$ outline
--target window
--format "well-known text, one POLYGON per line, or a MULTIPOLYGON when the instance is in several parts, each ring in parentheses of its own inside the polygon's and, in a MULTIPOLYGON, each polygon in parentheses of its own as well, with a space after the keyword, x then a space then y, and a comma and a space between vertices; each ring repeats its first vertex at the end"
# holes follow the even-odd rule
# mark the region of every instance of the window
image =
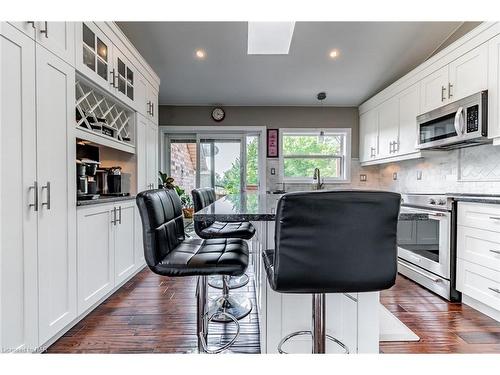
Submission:
POLYGON ((286 182, 311 182, 316 167, 320 170, 322 182, 349 182, 350 176, 350 153, 351 133, 350 129, 280 129, 281 141, 281 149, 280 156, 282 180, 286 182))

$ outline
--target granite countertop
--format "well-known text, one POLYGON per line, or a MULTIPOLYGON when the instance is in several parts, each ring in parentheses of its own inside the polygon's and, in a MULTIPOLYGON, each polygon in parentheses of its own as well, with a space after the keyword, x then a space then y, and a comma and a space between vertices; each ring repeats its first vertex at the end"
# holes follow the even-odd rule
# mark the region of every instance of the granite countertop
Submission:
POLYGON ((115 197, 111 196, 100 197, 96 199, 92 200, 84 200, 78 201, 77 199, 77 207, 84 206, 112 203, 122 201, 132 200, 136 198, 136 196, 134 195, 130 195, 128 196, 115 197))
MULTIPOLYGON (((281 194, 261 194, 254 192, 248 192, 242 194, 228 195, 218 200, 212 204, 195 213, 193 217, 194 221, 223 221, 227 222, 250 221, 275 221, 276 206, 281 194)), ((410 213, 400 213, 400 220, 428 220, 428 214, 410 213)))
POLYGON ((273 221, 275 218, 275 210, 278 199, 282 195, 276 194, 260 194, 256 192, 241 193, 243 194, 228 195, 218 200, 212 204, 199 211, 194 214, 194 221, 224 221, 228 222, 233 221, 273 221))

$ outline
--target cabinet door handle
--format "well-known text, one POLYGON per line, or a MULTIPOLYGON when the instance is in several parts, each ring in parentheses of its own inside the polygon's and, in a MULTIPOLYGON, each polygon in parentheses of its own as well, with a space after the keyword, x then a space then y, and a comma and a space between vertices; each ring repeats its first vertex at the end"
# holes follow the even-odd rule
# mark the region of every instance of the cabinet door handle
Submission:
POLYGON ((490 216, 489 218, 492 220, 498 220, 496 221, 500 220, 500 217, 496 216, 490 216))
POLYGON ((112 224, 116 226, 116 207, 114 207, 113 210, 113 219, 111 221, 112 224))
POLYGON ((32 207, 33 207, 35 212, 38 211, 38 189, 38 184, 35 180, 32 186, 29 186, 29 190, 33 190, 33 197, 34 201, 27 206, 32 207))
POLYGON ((45 188, 47 191, 47 198, 46 202, 42 202, 41 206, 46 206, 47 210, 50 210, 51 208, 51 186, 50 182, 47 182, 46 185, 41 187, 42 192, 45 188))
POLYGON ((445 96, 446 91, 446 87, 444 86, 442 86, 441 91, 441 99, 443 103, 446 99, 446 94, 445 96))
POLYGON ((151 116, 155 117, 154 116, 154 104, 155 103, 151 102, 151 116))
POLYGON ((491 252, 495 254, 500 254, 500 251, 496 250, 488 250, 491 252))
POLYGON ((496 293, 500 294, 500 289, 496 288, 488 287, 488 289, 489 289, 496 293))
POLYGON ((116 88, 115 83, 115 69, 114 69, 110 71, 111 79, 112 79, 111 84, 113 88, 116 88))
POLYGON ((48 23, 46 20, 44 23, 45 29, 41 29, 40 32, 41 34, 45 34, 45 37, 48 38, 48 23))
POLYGON ((27 21, 27 23, 31 25, 33 29, 36 29, 35 24, 35 22, 33 21, 27 21))
POLYGON ((119 212, 118 223, 120 224, 122 223, 121 219, 122 221, 122 211, 121 206, 119 206, 118 211, 119 212))
POLYGON ((453 96, 452 92, 453 84, 449 83, 448 84, 448 98, 452 98, 453 96))

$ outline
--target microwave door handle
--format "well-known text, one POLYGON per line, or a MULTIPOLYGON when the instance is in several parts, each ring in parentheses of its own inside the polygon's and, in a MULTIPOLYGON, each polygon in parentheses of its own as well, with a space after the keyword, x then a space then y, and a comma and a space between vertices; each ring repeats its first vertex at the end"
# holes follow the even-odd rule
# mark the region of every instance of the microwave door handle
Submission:
POLYGON ((464 120, 463 107, 459 107, 455 115, 454 122, 454 126, 458 136, 460 136, 464 134, 464 120))

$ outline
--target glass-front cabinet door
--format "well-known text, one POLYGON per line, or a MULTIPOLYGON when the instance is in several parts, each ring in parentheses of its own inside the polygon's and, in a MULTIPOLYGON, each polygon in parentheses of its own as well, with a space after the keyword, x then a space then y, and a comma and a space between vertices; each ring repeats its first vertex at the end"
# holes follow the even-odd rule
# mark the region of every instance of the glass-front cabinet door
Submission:
POLYGON ((116 95, 129 104, 134 105, 135 93, 136 70, 118 48, 114 47, 113 52, 114 62, 113 71, 114 77, 112 80, 116 91, 116 95))
POLYGON ((76 32, 77 36, 77 59, 76 64, 80 71, 93 81, 108 90, 112 89, 113 77, 111 73, 112 67, 112 58, 111 54, 112 48, 112 43, 100 30, 96 25, 91 22, 83 22, 78 24, 76 32))

